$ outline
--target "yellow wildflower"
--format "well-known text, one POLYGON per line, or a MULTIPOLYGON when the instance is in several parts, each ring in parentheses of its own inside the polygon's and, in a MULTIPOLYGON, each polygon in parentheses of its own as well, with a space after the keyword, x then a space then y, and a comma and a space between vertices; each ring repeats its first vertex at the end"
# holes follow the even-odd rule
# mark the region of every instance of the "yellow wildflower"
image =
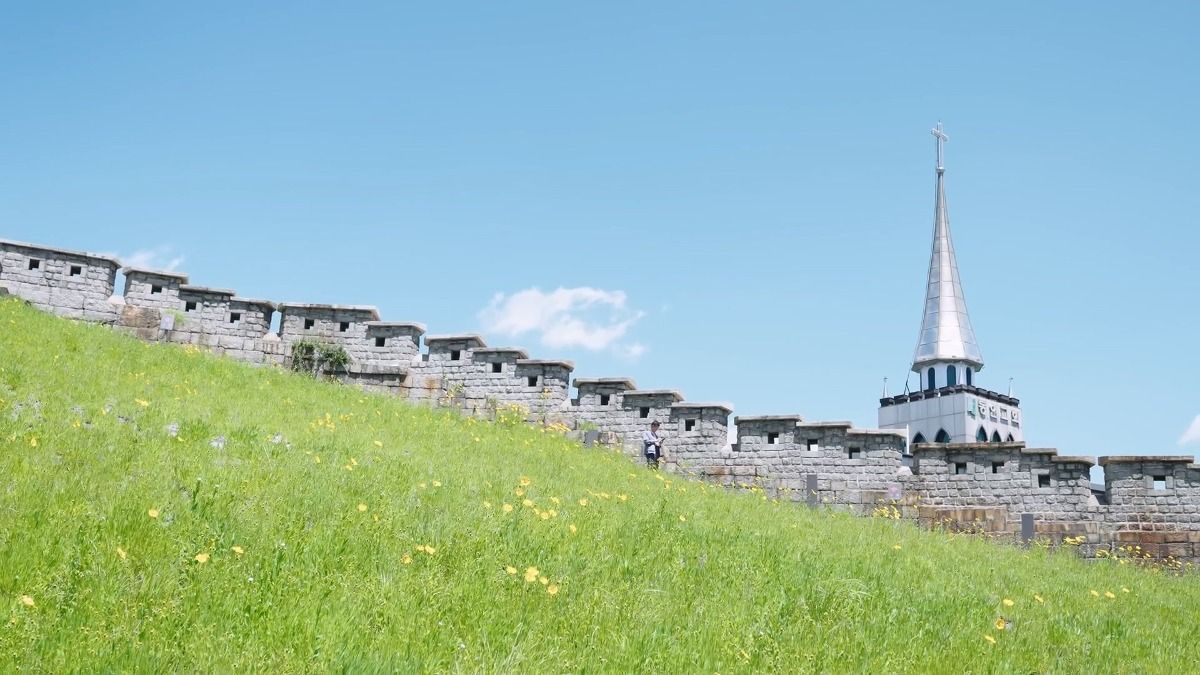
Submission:
POLYGON ((683 515, 679 515, 679 518, 680 522, 686 522, 686 517, 683 515))
POLYGON ((153 519, 157 519, 159 516, 159 510, 152 508, 147 511, 148 516, 153 519))
POLYGON ((559 586, 556 584, 551 584, 547 586, 547 593, 552 596, 557 594, 559 590, 559 586))
POLYGON ((517 488, 514 490, 514 494, 518 497, 523 497, 525 494, 525 490, 521 488, 517 488))
POLYGON ((437 487, 441 487, 442 483, 441 482, 437 480, 433 480, 432 482, 432 486, 436 488, 437 487))
POLYGON ((421 489, 426 489, 427 486, 426 483, 422 482, 418 484, 418 487, 421 489))
POLYGON ((378 440, 374 440, 374 445, 379 448, 383 448, 383 443, 378 440))
POLYGON ((424 548, 424 552, 428 555, 432 556, 436 553, 436 549, 434 547, 426 545, 424 548))
POLYGON ((243 555, 245 550, 241 547, 236 545, 231 547, 232 551, 239 556, 243 555))
POLYGON ((993 644, 997 643, 996 642, 995 638, 990 635, 984 635, 984 639, 988 641, 989 643, 993 644))
POLYGON ((539 575, 539 571, 536 567, 532 567, 532 566, 527 568, 524 574, 524 579, 527 583, 531 583, 536 581, 539 575))
POLYGON ((573 534, 577 532, 577 528, 575 524, 570 524, 569 527, 570 532, 573 534))
POLYGON ((556 505, 560 505, 561 503, 560 499, 558 497, 552 496, 550 499, 551 502, 556 505))
POLYGON ((628 495, 624 494, 618 494, 618 499, 623 502, 627 501, 628 499, 628 495))
POLYGON ((1110 591, 1105 590, 1104 596, 1110 599, 1113 599, 1117 596, 1110 591))
POLYGON ((146 407, 149 406, 149 401, 141 399, 135 399, 135 401, 138 405, 142 407, 146 407))
POLYGON ((30 439, 30 443, 31 447, 37 447, 38 443, 38 441, 36 437, 31 437, 30 439))
POLYGON ((22 604, 28 607, 35 607, 35 602, 32 597, 27 595, 23 595, 19 598, 22 604))
POLYGON ((901 550, 902 546, 900 544, 896 544, 892 546, 894 550, 901 550))
POLYGON ((509 513, 512 512, 513 508, 512 504, 504 503, 502 507, 502 509, 505 513, 509 513))
POLYGON ((121 547, 117 547, 116 552, 118 556, 121 560, 126 560, 127 554, 125 550, 121 547))
POLYGON ((554 518, 558 515, 556 510, 552 509, 551 509, 546 512, 550 518, 554 518))
POLYGON ((505 567, 505 572, 509 575, 514 575, 517 573, 517 569, 514 567, 510 565, 505 567))
POLYGON ((1094 590, 1090 590, 1090 594, 1094 597, 1100 597, 1100 595, 1097 591, 1093 589, 1094 590))
POLYGON ((532 481, 527 477, 521 477, 519 481, 520 485, 524 487, 530 485, 532 481))
POLYGON ((578 504, 582 507, 586 507, 588 504, 588 500, 585 498, 581 498, 578 500, 578 504))
POLYGON ((402 564, 407 565, 411 564, 413 560, 411 556, 407 553, 403 555, 401 560, 402 564))
POLYGON ((1040 595, 1036 594, 1033 595, 1034 599, 1039 603, 1044 603, 1044 599, 1040 595))
POLYGON ((538 581, 544 586, 548 584, 549 582, 548 578, 544 576, 539 576, 538 581))
POLYGON ((360 512, 365 512, 368 508, 366 504, 364 503, 359 503, 357 506, 357 510, 360 512))
POLYGON ((1007 623, 1003 617, 998 617, 994 623, 996 630, 1005 630, 1007 623))
POLYGON ((482 504, 484 508, 488 509, 492 508, 492 504, 488 501, 484 500, 482 504))
POLYGON ((1126 587, 1122 587, 1122 589, 1121 589, 1123 593, 1130 593, 1130 589, 1129 589, 1126 587))
POLYGON ((1006 607, 1010 607, 1014 606, 1014 601, 1010 599, 1006 598, 1002 600, 1002 604, 1006 607))
POLYGON ((314 463, 318 463, 317 464, 321 463, 321 459, 319 455, 315 455, 314 458, 314 463))
POLYGON ((534 502, 530 499, 527 498, 522 501, 522 505, 528 508, 530 508, 534 506, 534 502))
POLYGON ((549 520, 550 516, 549 512, 545 511, 539 513, 539 517, 544 520, 549 520))
POLYGON ((208 562, 209 558, 209 554, 202 552, 197 554, 194 558, 196 562, 202 565, 208 562))

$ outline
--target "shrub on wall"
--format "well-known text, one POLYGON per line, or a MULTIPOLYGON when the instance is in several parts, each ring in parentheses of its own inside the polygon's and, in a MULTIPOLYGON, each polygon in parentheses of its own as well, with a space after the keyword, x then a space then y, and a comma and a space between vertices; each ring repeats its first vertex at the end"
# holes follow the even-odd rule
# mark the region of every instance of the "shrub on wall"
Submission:
POLYGON ((339 346, 307 339, 295 342, 292 347, 291 367, 294 371, 306 373, 315 377, 322 374, 344 371, 348 365, 350 360, 346 351, 339 346))

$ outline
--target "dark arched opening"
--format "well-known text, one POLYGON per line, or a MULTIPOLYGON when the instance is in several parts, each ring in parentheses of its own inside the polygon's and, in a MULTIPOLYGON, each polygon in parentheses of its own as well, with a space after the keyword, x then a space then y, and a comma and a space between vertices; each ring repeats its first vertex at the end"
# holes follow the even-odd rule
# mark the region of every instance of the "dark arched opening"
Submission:
POLYGON ((939 429, 935 438, 935 442, 944 444, 946 443, 950 443, 951 439, 950 435, 943 429, 939 429))
POLYGON ((926 438, 924 437, 922 433, 918 432, 912 439, 912 444, 923 444, 927 442, 926 438))
POLYGON ((1014 438, 1012 434, 1010 432, 1007 437, 1007 442, 1014 442, 1014 438))
POLYGON ((998 443, 1002 442, 1001 435, 997 432, 999 431, 994 431, 992 435, 992 442, 998 443))
POLYGON ((967 367, 965 374, 966 383, 969 387, 973 385, 973 368, 967 367))
POLYGON ((977 430, 976 437, 976 442, 987 442, 988 436, 986 430, 982 426, 977 430))
POLYGON ((928 379, 927 389, 932 391, 932 390, 936 389, 936 378, 935 369, 932 367, 930 367, 927 372, 927 381, 928 379))
POLYGON ((955 386, 957 383, 957 368, 953 365, 948 365, 947 368, 946 382, 947 386, 955 386))

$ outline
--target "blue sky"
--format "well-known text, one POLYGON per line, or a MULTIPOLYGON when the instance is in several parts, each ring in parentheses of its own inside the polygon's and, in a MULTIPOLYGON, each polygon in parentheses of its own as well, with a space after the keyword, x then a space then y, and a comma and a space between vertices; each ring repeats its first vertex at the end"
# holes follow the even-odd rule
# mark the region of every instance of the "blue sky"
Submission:
POLYGON ((678 387, 691 400, 731 401, 739 414, 787 413, 873 425, 883 376, 901 389, 917 338, 933 216, 933 123, 946 124, 949 208, 968 303, 987 366, 976 383, 1004 392, 1013 377, 1031 442, 1073 454, 1172 453, 1200 449, 1200 283, 1197 276, 1200 158, 1198 10, 1185 4, 1033 3, 1004 9, 955 3, 595 3, 492 3, 216 4, 33 3, 0 9, 0 237, 109 252, 156 265, 176 264, 196 282, 278 300, 375 304, 387 319, 424 321, 432 333, 486 331, 490 343, 523 345, 539 357, 573 358, 580 377, 632 375, 643 388, 678 387))

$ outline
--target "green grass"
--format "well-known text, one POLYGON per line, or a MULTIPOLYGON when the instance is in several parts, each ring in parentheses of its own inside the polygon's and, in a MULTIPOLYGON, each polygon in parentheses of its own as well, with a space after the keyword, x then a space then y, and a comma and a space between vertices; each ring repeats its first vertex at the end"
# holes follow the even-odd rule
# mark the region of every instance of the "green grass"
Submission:
POLYGON ((823 512, 650 473, 615 452, 591 450, 530 427, 491 425, 270 369, 257 369, 172 346, 145 345, 101 327, 67 323, 6 300, 0 313, 0 613, 0 670, 502 671, 727 672, 749 671, 994 672, 1066 671, 1177 672, 1191 660, 1200 601, 1196 580, 930 532, 903 523, 823 512), (549 583, 522 579, 532 565, 549 583), (1001 614, 1013 623, 1008 631, 992 626, 1001 614), (514 493, 524 476, 530 480, 524 498, 514 493))

